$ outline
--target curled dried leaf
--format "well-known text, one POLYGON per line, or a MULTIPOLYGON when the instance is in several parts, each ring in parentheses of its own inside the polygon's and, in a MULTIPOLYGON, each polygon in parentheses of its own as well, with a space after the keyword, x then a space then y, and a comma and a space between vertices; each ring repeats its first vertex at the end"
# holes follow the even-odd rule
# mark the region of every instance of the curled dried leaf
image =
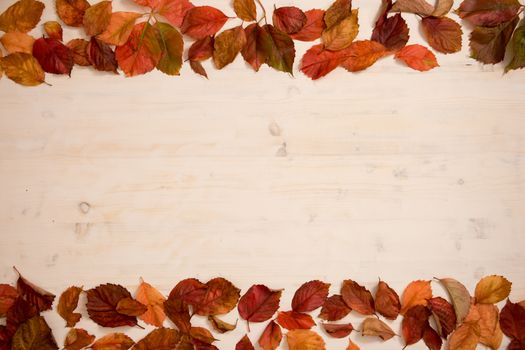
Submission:
POLYGON ((343 324, 332 324, 324 323, 322 324, 324 331, 325 329, 326 333, 335 338, 344 338, 348 336, 354 329, 352 324, 351 323, 343 324))
POLYGON ((67 334, 64 343, 64 348, 67 350, 80 350, 92 344, 95 340, 95 336, 90 334, 84 329, 71 328, 67 334))
POLYGON ((367 317, 362 323, 361 327, 361 331, 363 336, 377 336, 381 338, 381 339, 385 341, 390 339, 396 335, 394 331, 384 322, 377 318, 373 317, 367 317))
POLYGON ((80 295, 82 291, 81 287, 72 286, 68 288, 60 295, 57 310, 59 314, 66 322, 66 327, 74 327, 81 317, 81 313, 76 313, 73 311, 77 308, 80 295))
POLYGON ((470 294, 464 285, 458 281, 452 278, 443 278, 437 280, 444 286, 448 293, 450 297, 456 314, 457 324, 460 325, 468 314, 471 306, 471 298, 470 294))
MULTIPOLYGON (((15 269, 19 275, 17 282, 17 288, 19 295, 23 297, 28 303, 32 305, 40 312, 45 311, 51 309, 52 304, 55 298, 55 295, 37 286, 26 279, 15 269)), ((36 74, 37 68, 35 67, 30 67, 34 65, 29 63, 24 60, 24 64, 22 64, 23 69, 27 72, 31 70, 36 74)), ((12 54, 2 59, 3 64, 12 54)), ((4 68, 8 77, 9 77, 8 69, 4 68)), ((25 54, 19 53, 20 56, 25 54)), ((43 82, 43 76, 42 79, 43 82)))
POLYGON ((236 328, 237 322, 235 324, 231 324, 224 321, 215 316, 212 315, 207 317, 212 326, 214 330, 222 334, 233 330, 236 328))

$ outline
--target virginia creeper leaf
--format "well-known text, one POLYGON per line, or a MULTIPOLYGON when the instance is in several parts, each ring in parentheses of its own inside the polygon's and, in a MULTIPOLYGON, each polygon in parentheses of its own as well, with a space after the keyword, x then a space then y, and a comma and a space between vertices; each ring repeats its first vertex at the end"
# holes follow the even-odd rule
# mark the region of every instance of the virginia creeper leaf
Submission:
POLYGON ((328 74, 336 68, 347 58, 346 53, 347 50, 333 51, 327 50, 323 44, 317 44, 309 49, 302 58, 300 68, 302 72, 313 80, 316 80, 328 74))
POLYGON ((324 21, 327 28, 330 28, 339 23, 346 18, 351 15, 351 0, 335 0, 331 5, 326 11, 324 15, 324 21))
POLYGON ((266 52, 263 49, 261 42, 261 36, 262 30, 258 23, 253 23, 246 27, 245 30, 246 42, 244 46, 241 51, 241 53, 246 62, 256 71, 258 71, 263 63, 265 63, 267 56, 266 52))
POLYGON ((258 44, 266 57, 266 63, 271 67, 279 71, 286 72, 293 75, 293 64, 295 57, 295 49, 294 42, 288 34, 280 31, 272 25, 266 24, 261 29, 258 39, 259 39, 258 44))
POLYGON ((319 39, 326 27, 324 21, 325 11, 318 9, 313 9, 305 12, 306 22, 303 26, 298 32, 291 35, 292 39, 303 41, 313 41, 319 39))
POLYGON ((397 14, 388 18, 388 13, 392 6, 392 0, 383 0, 384 4, 384 10, 376 22, 371 39, 380 43, 385 46, 388 50, 397 51, 405 46, 409 39, 409 30, 405 20, 402 18, 401 14, 397 14))
POLYGON ((118 46, 123 45, 128 41, 128 39, 132 32, 136 21, 141 15, 139 13, 131 12, 116 12, 111 15, 109 23, 106 28, 104 32, 98 35, 97 38, 105 43, 118 46))
POLYGON ((358 16, 358 9, 352 10, 350 15, 336 24, 324 30, 322 34, 322 41, 326 49, 330 50, 335 51, 341 50, 349 46, 356 37, 359 31, 358 16))
POLYGON ((440 18, 438 17, 427 17, 422 20, 423 32, 429 45, 435 50, 445 54, 454 53, 460 51, 462 46, 462 30, 460 25, 452 19, 445 17, 440 18))
POLYGON ((449 339, 448 344, 450 350, 474 350, 477 348, 477 344, 479 340, 479 328, 474 325, 468 323, 464 323, 457 328, 451 335, 449 339))
POLYGON ((257 14, 256 11, 256 5, 254 0, 234 0, 233 3, 234 10, 236 14, 241 20, 249 22, 257 20, 256 19, 257 14))
POLYGON ((512 70, 520 69, 525 67, 525 25, 520 25, 515 31, 513 35, 511 44, 512 50, 512 59, 505 68, 505 72, 512 70))
POLYGON ((188 0, 160 0, 158 5, 155 10, 166 19, 169 23, 176 27, 180 27, 182 25, 184 18, 189 10, 195 6, 188 0))
POLYGON ((241 25, 224 31, 215 37, 214 44, 213 58, 216 68, 221 69, 233 62, 236 57, 246 43, 246 37, 245 32, 241 25))
POLYGON ((162 54, 161 58, 157 64, 156 68, 167 75, 179 75, 182 65, 183 45, 184 45, 182 36, 177 29, 176 29, 169 24, 161 22, 156 22, 154 26, 158 32, 162 54))
POLYGON ((113 72, 117 75, 117 63, 114 51, 105 43, 95 37, 92 37, 87 47, 87 51, 89 60, 95 69, 100 71, 104 71, 113 72))
POLYGON ((518 0, 464 0, 456 12, 461 18, 466 20, 477 26, 495 26, 513 19, 518 12, 521 6, 518 0))

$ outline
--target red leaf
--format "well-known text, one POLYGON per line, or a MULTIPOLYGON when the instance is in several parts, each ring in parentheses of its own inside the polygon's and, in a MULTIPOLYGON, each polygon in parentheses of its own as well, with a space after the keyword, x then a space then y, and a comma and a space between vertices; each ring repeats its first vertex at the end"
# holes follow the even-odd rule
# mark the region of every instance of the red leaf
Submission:
POLYGON ((206 289, 204 289, 204 293, 191 293, 185 296, 186 302, 193 306, 194 313, 203 316, 225 314, 232 310, 237 304, 238 299, 239 301, 240 290, 227 280, 223 278, 214 278, 206 283, 206 289))
POLYGON ((186 333, 190 333, 191 325, 190 321, 191 317, 188 306, 182 299, 175 296, 170 295, 164 303, 164 310, 167 316, 176 326, 180 331, 186 333))
POLYGON ((254 347, 247 335, 243 335, 245 336, 236 344, 235 350, 254 350, 254 347))
POLYGON ((448 301, 443 298, 439 297, 435 297, 428 300, 428 306, 433 315, 436 322, 438 332, 440 336, 446 339, 451 332, 456 328, 456 316, 455 311, 453 307, 448 301))
POLYGON ((307 21, 307 18, 304 12, 298 8, 293 6, 288 6, 286 7, 281 7, 274 10, 273 17, 273 23, 276 28, 288 34, 293 34, 299 32, 303 28, 307 21))
POLYGON ((341 295, 333 295, 326 299, 321 310, 319 317, 324 320, 331 321, 336 321, 341 319, 348 315, 351 311, 351 308, 347 306, 343 299, 341 295))
POLYGON ((117 67, 118 67, 114 52, 111 47, 98 39, 94 37, 92 37, 87 48, 88 56, 91 63, 94 66, 96 70, 103 71, 113 72, 117 75, 117 67))
POLYGON ((292 311, 285 312, 279 312, 278 314, 277 321, 279 325, 286 329, 290 330, 299 329, 309 329, 315 326, 315 322, 310 315, 298 312, 292 311))
POLYGON ((275 350, 280 345, 282 338, 282 332, 280 326, 272 320, 268 324, 264 330, 260 338, 259 339, 258 343, 263 350, 275 350))
POLYGON ((345 50, 336 51, 326 50, 323 44, 317 44, 310 48, 304 55, 301 62, 301 71, 313 80, 316 80, 328 74, 336 68, 346 59, 345 50))
POLYGON ((423 339, 425 343, 430 350, 440 350, 442 346, 442 340, 437 332, 431 327, 427 323, 427 325, 423 333, 423 339))
POLYGON ((210 6, 198 6, 189 10, 184 18, 181 29, 183 33, 193 38, 198 39, 215 34, 221 29, 228 19, 228 18, 222 11, 210 6))
POLYGON ((44 71, 55 74, 65 74, 70 75, 74 64, 73 60, 73 56, 70 49, 59 41, 51 38, 40 38, 34 42, 33 49, 33 56, 37 59, 44 71))
POLYGON ((439 66, 436 59, 435 55, 429 50, 426 47, 416 44, 405 47, 396 53, 395 58, 402 60, 408 66, 413 69, 420 71, 427 71, 439 66))
POLYGON ((503 308, 500 314, 500 323, 501 329, 505 335, 513 339, 525 341, 525 309, 521 305, 517 303, 513 303, 508 299, 506 304, 503 308))
POLYGON ((409 30, 405 21, 399 13, 389 18, 387 15, 392 6, 392 0, 384 0, 386 4, 383 14, 378 19, 374 28, 371 39, 384 45, 388 50, 396 51, 405 46, 409 38, 409 30))
POLYGON ((515 0, 464 0, 461 4, 456 13, 463 19, 467 20, 475 25, 482 26, 495 26, 504 22, 510 21, 512 19, 516 16, 521 7, 519 1, 515 0))
POLYGON ((262 322, 271 318, 275 313, 279 307, 280 298, 283 290, 271 290, 267 287, 263 285, 253 285, 240 299, 238 305, 238 310, 241 317, 249 322, 262 322))
POLYGON ((326 332, 331 336, 335 338, 343 338, 348 336, 353 330, 354 329, 351 323, 343 324, 332 324, 322 323, 323 327, 326 332))
POLYGON ((17 283, 17 288, 19 295, 25 299, 29 304, 34 306, 37 310, 39 312, 50 310, 55 297, 55 295, 37 286, 30 282, 26 279, 15 269, 19 276, 17 283))
POLYGON ((420 305, 416 305, 408 310, 405 315, 402 322, 402 334, 406 344, 407 345, 415 344, 422 339, 424 331, 428 324, 429 312, 425 306, 420 305))
POLYGON ((17 290, 13 287, 7 284, 0 284, 0 317, 4 317, 9 309, 14 303, 18 296, 18 294, 17 290))
POLYGON ((267 56, 266 52, 262 48, 260 40, 261 32, 261 28, 258 23, 253 23, 245 28, 246 43, 241 51, 241 53, 246 62, 250 64, 250 65, 255 71, 259 71, 262 64, 266 62, 267 56))
POLYGON ((300 31, 291 35, 293 39, 303 41, 313 41, 318 39, 321 37, 322 33, 326 27, 324 20, 325 10, 313 9, 305 12, 307 20, 306 22, 300 31))
POLYGON ((378 312, 386 318, 391 320, 395 320, 398 316, 401 308, 400 300, 398 294, 386 283, 382 281, 379 281, 377 291, 375 297, 375 307, 378 312))
POLYGON ((182 25, 184 18, 190 9, 194 8, 194 5, 188 0, 160 0, 156 8, 157 12, 161 15, 165 17, 173 26, 179 27, 182 25))
POLYGON ((435 17, 427 17, 422 20, 422 25, 423 31, 428 42, 431 47, 440 52, 448 54, 460 51, 462 46, 462 32, 461 27, 458 23, 451 19, 446 17, 439 18, 435 17))
POLYGON ((9 338, 13 336, 21 324, 22 324, 33 317, 39 314, 39 312, 37 308, 19 296, 15 301, 11 307, 7 312, 6 317, 6 331, 9 338))
POLYGON ((138 323, 136 317, 123 315, 117 312, 117 306, 120 300, 127 298, 131 298, 130 292, 125 288, 119 285, 111 284, 103 284, 87 291, 87 310, 90 317, 94 322, 102 326, 107 327, 134 326, 138 323))
POLYGON ((372 296, 369 290, 353 281, 354 280, 345 280, 341 289, 341 294, 343 299, 347 305, 355 311, 363 315, 369 315, 373 314, 375 310, 374 305, 374 301, 372 296))
POLYGON ((521 340, 513 339, 510 343, 507 348, 507 350, 525 350, 525 340, 521 340))
POLYGON ((195 61, 200 61, 208 59, 213 56, 214 44, 214 37, 208 36, 194 42, 189 49, 188 54, 188 59, 195 61))
POLYGON ((309 312, 321 307, 324 303, 327 297, 330 285, 329 283, 325 283, 318 280, 313 280, 315 281, 306 282, 296 291, 292 300, 292 310, 299 312, 309 312))

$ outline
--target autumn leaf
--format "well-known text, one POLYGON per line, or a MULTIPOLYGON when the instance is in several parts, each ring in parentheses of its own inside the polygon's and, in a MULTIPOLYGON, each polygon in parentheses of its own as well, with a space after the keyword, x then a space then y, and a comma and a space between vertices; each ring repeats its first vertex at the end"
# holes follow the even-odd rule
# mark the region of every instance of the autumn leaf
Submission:
POLYGON ((360 347, 356 344, 350 339, 348 339, 349 341, 349 343, 346 349, 347 350, 360 350, 360 347))
POLYGON ((44 72, 35 58, 30 54, 18 52, 16 53, 10 54, 4 57, 0 58, 0 64, 7 77, 17 83, 26 86, 34 86, 42 84, 44 81, 44 72))
POLYGON ((201 327, 191 327, 190 330, 189 334, 193 339, 197 339, 207 344, 211 344, 216 340, 208 329, 201 327))
POLYGON ((411 345, 416 343, 422 339, 425 328, 428 324, 429 312, 424 306, 419 304, 414 306, 407 310, 402 321, 402 334, 406 345, 411 345))
POLYGON ((303 26, 298 32, 291 35, 293 39, 301 41, 313 41, 319 39, 326 27, 324 21, 325 11, 318 9, 312 9, 305 12, 304 13, 306 17, 306 22, 303 26))
POLYGON ((253 285, 240 299, 237 307, 240 316, 245 320, 249 322, 263 322, 271 318, 279 308, 280 298, 283 290, 272 290, 263 285, 253 285))
MULTIPOLYGON (((36 307, 39 312, 45 311, 51 309, 52 304, 55 298, 55 295, 37 286, 26 279, 16 269, 14 270, 18 273, 19 277, 17 281, 17 288, 19 295, 23 297, 28 303, 36 307)), ((23 65, 25 71, 36 71, 35 68, 26 67, 26 63, 30 63, 25 61, 23 65)), ((2 66, 6 60, 9 61, 8 58, 13 55, 10 55, 2 59, 2 66)), ((4 65, 4 70, 6 71, 6 75, 11 78, 7 70, 4 65)), ((24 55, 21 52, 20 55, 24 55)))
POLYGON ((430 350, 439 350, 442 348, 442 344, 443 342, 441 338, 437 332, 428 324, 427 324, 423 332, 423 340, 424 342, 430 350))
POLYGON ((506 22, 494 27, 475 27, 470 36, 470 41, 471 57, 485 64, 494 64, 503 61, 507 45, 511 38, 513 32, 519 20, 520 19, 516 18, 510 22, 506 22))
POLYGON ((457 324, 461 324, 469 312, 471 304, 471 298, 470 294, 464 285, 458 281, 452 278, 443 278, 438 280, 444 287, 450 297, 456 314, 457 324))
POLYGON ((389 50, 396 51, 404 47, 409 39, 409 30, 405 20, 404 20, 400 14, 388 17, 388 13, 392 6, 391 0, 383 0, 386 4, 383 14, 379 16, 374 28, 371 39, 382 44, 389 50))
POLYGON ((87 291, 86 290, 87 298, 87 311, 91 319, 96 323, 104 327, 135 326, 137 323, 136 317, 129 316, 121 314, 117 311, 117 306, 120 300, 127 298, 131 298, 131 295, 127 289, 119 285, 113 284, 103 284, 87 291))
POLYGON ((507 347, 507 350, 524 350, 525 348, 525 341, 521 340, 513 339, 509 344, 507 347))
POLYGON ((106 28, 104 32, 98 35, 97 38, 105 43, 118 46, 123 45, 127 42, 130 35, 133 30, 136 20, 142 16, 138 13, 132 12, 116 12, 111 15, 109 23, 106 28))
POLYGON ((94 37, 92 37, 87 47, 87 51, 89 60, 96 70, 103 71, 113 72, 117 75, 117 63, 114 52, 108 45, 94 37))
POLYGON ((479 342, 489 347, 494 350, 499 349, 502 341, 503 334, 499 324, 499 310, 494 304, 476 304, 471 307, 476 310, 472 313, 475 314, 473 322, 479 326, 479 342))
POLYGON ((258 39, 258 44, 260 47, 266 58, 265 63, 276 70, 289 73, 293 75, 293 64, 295 57, 295 49, 294 42, 288 34, 280 31, 272 25, 267 24, 262 27, 261 28, 258 39))
POLYGON ((326 11, 324 15, 324 21, 327 28, 331 28, 339 23, 343 20, 351 15, 351 0, 335 0, 331 5, 326 11))
POLYGON ((159 34, 159 38, 162 51, 162 55, 161 58, 157 64, 156 68, 167 75, 179 75, 182 65, 183 45, 184 45, 182 36, 179 31, 169 24, 161 22, 157 22, 153 25, 157 30, 159 34))
MULTIPOLYGON (((379 280, 377 290, 375 296, 375 307, 376 311, 387 319, 394 320, 398 317, 401 307, 399 296, 386 282, 379 280)), ((357 47, 355 49, 355 56, 349 64, 348 60, 343 63, 343 67, 349 66, 351 71, 355 71, 364 69, 368 67, 370 61, 375 62, 380 56, 384 55, 385 49, 381 44, 370 41, 355 42, 354 44, 362 43, 363 48, 357 47), (366 45, 363 43, 369 43, 366 45)))
POLYGON ((119 300, 116 307, 116 311, 122 315, 131 316, 135 316, 137 317, 143 315, 147 310, 147 306, 131 298, 124 298, 119 300))
POLYGON ((314 80, 316 80, 328 74, 339 66, 346 58, 346 50, 338 51, 332 51, 325 49, 324 44, 317 44, 309 49, 302 58, 300 70, 307 76, 314 80))
POLYGON ((215 331, 222 334, 233 330, 236 328, 237 322, 235 324, 231 324, 224 321, 215 316, 211 315, 209 317, 208 315, 208 320, 212 326, 215 331))
POLYGON ((167 316, 176 326, 179 330, 188 334, 191 327, 190 319, 191 317, 189 311, 188 305, 180 298, 174 296, 170 296, 164 303, 164 309, 167 316))
MULTIPOLYGON (((422 72, 427 71, 439 66, 435 56, 430 50, 423 46, 416 44, 406 46, 396 53, 395 58, 400 60, 404 62, 407 66, 411 68, 422 72)), ((403 308, 401 312, 403 314, 403 308)), ((423 304, 425 302, 421 301, 423 304)))
MULTIPOLYGON (((500 317, 500 321, 501 329, 505 335, 513 339, 521 340, 525 340, 525 309, 521 305, 517 303, 513 303, 508 299, 506 304, 501 311, 500 317)), ((508 287, 510 290, 510 285, 508 287)))
POLYGON ((460 25, 452 19, 445 17, 440 18, 436 17, 427 17, 422 20, 423 32, 429 45, 437 51, 445 54, 454 53, 460 51, 462 46, 462 30, 460 25))
POLYGON ((234 10, 236 14, 241 20, 249 22, 257 20, 256 19, 257 14, 256 11, 256 5, 254 0, 234 0, 233 3, 234 10))
POLYGON ((190 66, 193 71, 198 74, 205 77, 206 78, 208 78, 206 70, 205 70, 200 61, 198 61, 190 60, 190 66))
POLYGON ((195 39, 199 39, 216 33, 221 29, 228 19, 228 18, 222 11, 210 6, 198 6, 190 9, 184 18, 181 29, 183 33, 195 39))
POLYGON ((26 33, 35 28, 40 21, 45 6, 42 2, 34 0, 20 0, 13 4, 0 15, 0 31, 9 32, 19 32, 26 33))
POLYGON ((451 332, 456 328, 456 315, 453 307, 448 301, 443 298, 439 297, 435 297, 428 300, 428 306, 434 317, 436 323, 437 329, 438 334, 442 337, 446 339, 451 332))
POLYGON ((391 12, 400 12, 417 14, 424 17, 432 15, 434 11, 434 7, 425 0, 396 0, 392 7, 391 12))
POLYGON ((479 340, 479 327, 476 327, 468 323, 464 323, 457 328, 451 335, 448 342, 450 350, 474 350, 477 348, 477 344, 479 340))
POLYGON ((6 284, 0 284, 0 317, 5 317, 7 312, 11 307, 14 303, 18 297, 18 292, 15 288, 10 285, 6 284))
POLYGON ((499 302, 505 299, 509 296, 511 289, 512 283, 502 276, 493 275, 491 276, 487 276, 483 278, 477 283, 475 291, 475 295, 476 303, 489 304, 494 304, 499 302))
POLYGON ((298 312, 310 312, 322 306, 327 298, 330 284, 318 280, 314 280, 305 283, 299 287, 300 288, 296 291, 292 300, 292 310, 298 312))
POLYGON ((238 299, 239 301, 240 290, 229 281, 223 278, 215 278, 205 283, 206 287, 203 293, 196 294, 196 297, 187 295, 184 300, 185 300, 194 307, 194 313, 202 316, 226 314, 232 310, 237 304, 238 299))
POLYGON ((303 28, 307 21, 307 18, 304 12, 300 9, 294 6, 287 6, 285 7, 280 7, 275 9, 273 13, 273 25, 279 30, 288 34, 293 34, 299 32, 303 28))
POLYGON ((244 335, 241 339, 236 345, 235 350, 254 350, 254 347, 252 343, 247 335, 244 335))
POLYGON ((77 27, 81 27, 83 24, 83 19, 85 12, 90 6, 87 0, 56 0, 55 3, 56 10, 59 17, 64 23, 70 26, 77 27))
POLYGON ((135 25, 130 36, 125 44, 116 48, 115 55, 117 61, 120 67, 128 77, 144 74, 154 69, 159 62, 162 56, 162 49, 159 40, 159 34, 155 27, 145 21, 135 25))
POLYGON ((496 26, 505 22, 511 21, 517 14, 521 7, 521 6, 518 0, 464 0, 456 12, 461 18, 466 20, 475 25, 480 26, 496 26))
POLYGON ((72 53, 70 49, 59 41, 51 38, 40 38, 35 41, 33 45, 33 55, 38 61, 45 72, 56 74, 65 74, 70 75, 74 64, 72 53))
POLYGON ((431 15, 435 17, 440 17, 444 16, 449 13, 452 8, 454 4, 454 0, 437 0, 434 10, 431 15))
POLYGON ((91 335, 87 331, 83 329, 71 328, 67 334, 64 343, 64 348, 67 350, 80 350, 92 344, 95 340, 95 336, 91 335))
MULTIPOLYGON (((157 327, 161 327, 166 317, 164 310, 164 303, 166 299, 159 291, 150 284, 142 280, 137 290, 135 299, 147 307, 147 311, 138 317, 148 324, 153 325, 157 327)), ((157 21, 156 25, 160 24, 157 21)))
POLYGON ((19 32, 10 32, 4 34, 0 39, 0 41, 8 53, 22 52, 32 54, 33 46, 35 39, 31 36, 27 34, 19 32))
POLYGON ((361 331, 363 336, 376 336, 380 337, 384 341, 388 340, 396 335, 394 331, 385 323, 379 319, 374 317, 369 317, 364 320, 361 325, 361 331))
POLYGON ((157 328, 144 337, 144 338, 137 342, 133 348, 135 350, 149 350, 153 349, 158 350, 171 350, 176 348, 179 341, 181 337, 178 331, 173 329, 163 328, 157 328))
POLYGON ((66 327, 74 327, 81 317, 81 313, 74 313, 74 310, 77 308, 80 294, 82 291, 82 287, 71 286, 64 291, 59 298, 57 310, 59 314, 66 322, 66 327))
POLYGON ((281 327, 289 330, 300 329, 309 329, 316 325, 313 319, 310 315, 298 312, 292 311, 288 311, 286 312, 279 312, 277 317, 277 321, 281 327))
POLYGON ((133 340, 125 334, 121 333, 111 333, 99 339, 92 344, 91 347, 92 350, 126 350, 131 348, 135 344, 133 340))
POLYGON ((352 280, 344 280, 341 290, 341 294, 344 301, 351 309, 363 315, 370 315, 375 312, 374 303, 373 297, 369 290, 352 280))
POLYGON ((259 71, 260 67, 267 60, 267 55, 263 48, 261 44, 261 36, 262 30, 258 23, 253 23, 246 27, 245 30, 246 42, 244 46, 241 51, 241 53, 246 62, 256 71, 259 71))
POLYGON ((60 41, 64 40, 63 39, 63 29, 61 25, 56 21, 48 21, 44 23, 44 30, 48 37, 60 41))
POLYGON ((51 330, 45 320, 42 316, 36 316, 23 323, 16 332, 12 340, 12 350, 57 350, 59 349, 53 336, 51 330))
POLYGON ((348 336, 353 330, 354 329, 351 323, 343 324, 333 324, 323 323, 322 326, 326 333, 335 338, 344 338, 348 336))
MULTIPOLYGON (((363 70, 369 67, 382 57, 387 54, 386 48, 381 44, 374 41, 366 40, 361 41, 354 41, 345 51, 345 60, 339 65, 351 72, 355 72, 363 70)), ((396 318, 399 311, 396 305, 398 305, 399 301, 397 303, 393 300, 394 304, 391 305, 390 313, 392 318, 397 311, 396 318)), ((387 300, 383 300, 385 303, 387 300)), ((384 305, 385 308, 388 305, 384 305)))
POLYGON ((188 59, 196 61, 200 61, 208 59, 213 56, 214 42, 214 38, 210 36, 206 37, 198 40, 193 43, 189 49, 188 54, 188 59))
POLYGON ((293 330, 288 332, 286 336, 289 350, 325 350, 325 343, 323 339, 316 333, 309 330, 305 330, 299 329, 297 330, 293 330))
POLYGON ((215 37, 214 44, 213 58, 216 68, 221 69, 233 62, 236 57, 246 43, 246 37, 245 32, 241 25, 224 31, 215 37))
POLYGON ((176 27, 180 27, 182 25, 184 18, 189 10, 195 6, 188 0, 160 0, 155 10, 162 16, 171 24, 176 27))
POLYGON ((324 30, 322 34, 322 41, 326 49, 330 50, 335 51, 341 50, 349 46, 356 37, 359 31, 358 16, 358 10, 352 10, 350 15, 338 23, 324 30))
POLYGON ((525 25, 520 25, 515 31, 513 35, 511 43, 512 53, 512 58, 505 68, 506 73, 512 70, 520 69, 525 67, 525 25))
POLYGON ((8 339, 9 341, 16 332, 20 325, 24 323, 33 317, 39 315, 38 309, 32 305, 19 296, 15 301, 6 314, 6 326, 5 331, 7 340, 8 339))
POLYGON ((348 315, 351 311, 351 308, 347 306, 343 299, 341 295, 332 295, 326 299, 323 305, 320 313, 318 317, 324 320, 329 321, 336 321, 341 319, 348 315))
POLYGON ((281 342, 282 338, 282 332, 280 327, 277 323, 272 320, 268 324, 265 328, 258 341, 259 346, 264 350, 273 350, 277 349, 281 342))
POLYGON ((94 36, 99 34, 105 31, 109 24, 112 16, 112 2, 106 0, 98 3, 88 8, 85 12, 83 19, 83 24, 85 32, 89 36, 94 36))

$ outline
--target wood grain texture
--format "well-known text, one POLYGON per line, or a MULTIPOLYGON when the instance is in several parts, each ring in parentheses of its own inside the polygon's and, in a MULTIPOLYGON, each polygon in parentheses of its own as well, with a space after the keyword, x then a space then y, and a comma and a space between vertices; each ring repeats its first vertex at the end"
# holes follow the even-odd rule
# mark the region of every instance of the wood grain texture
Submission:
MULTIPOLYGON (((525 123, 523 108, 524 71, 502 76, 502 67, 480 66, 468 57, 467 49, 456 55, 437 55, 442 67, 422 75, 387 59, 365 72, 353 75, 340 70, 314 83, 296 71, 295 78, 263 67, 256 75, 240 59, 221 72, 209 68, 210 81, 195 76, 186 65, 180 78, 169 78, 158 72, 131 79, 76 68, 71 78, 48 76, 52 87, 21 88, 3 78, 0 82, 0 256, 2 281, 14 281, 13 264, 33 281, 57 293, 72 283, 89 287, 108 281, 121 283, 134 290, 141 276, 167 294, 176 281, 191 275, 204 279, 223 274, 245 291, 251 283, 262 282, 273 288, 285 288, 282 307, 287 310, 294 290, 305 280, 322 279, 333 283, 332 292, 338 291, 340 280, 350 277, 372 287, 380 276, 400 292, 411 279, 452 276, 466 283, 472 291, 478 279, 487 274, 504 274, 514 282, 512 298, 525 300, 525 123)), ((379 1, 354 1, 360 9, 361 38, 369 37, 379 1)), ((355 334, 351 337, 367 349, 402 348, 400 344, 364 340, 355 334)), ((221 349, 231 349, 246 331, 243 323, 232 335, 221 336, 221 349)), ((48 314, 60 343, 66 331, 57 314, 48 314)), ((411 43, 421 43, 415 16, 407 16, 411 29, 411 43)), ((344 349, 347 341, 329 340, 329 349, 344 349)), ((327 8, 329 1, 314 0, 303 6, 327 8)), ((52 2, 46 2, 46 19, 54 18, 52 2)), ((254 342, 263 329, 253 325, 250 336, 254 342)), ((79 325, 102 333, 85 318, 79 325)), ((227 11, 230 2, 222 0, 213 4, 227 11)), ((134 329, 129 332, 137 340, 145 331, 134 329)), ((309 45, 299 44, 299 58, 309 45)), ((79 32, 68 31, 65 38, 71 38, 79 32)), ((2 10, 10 2, 0 0, 2 10)), ((119 1, 114 7, 128 9, 119 1)), ((295 2, 277 1, 278 6, 295 2)), ((226 319, 235 322, 236 314, 226 319)), ((425 349, 422 343, 412 348, 425 349)))

